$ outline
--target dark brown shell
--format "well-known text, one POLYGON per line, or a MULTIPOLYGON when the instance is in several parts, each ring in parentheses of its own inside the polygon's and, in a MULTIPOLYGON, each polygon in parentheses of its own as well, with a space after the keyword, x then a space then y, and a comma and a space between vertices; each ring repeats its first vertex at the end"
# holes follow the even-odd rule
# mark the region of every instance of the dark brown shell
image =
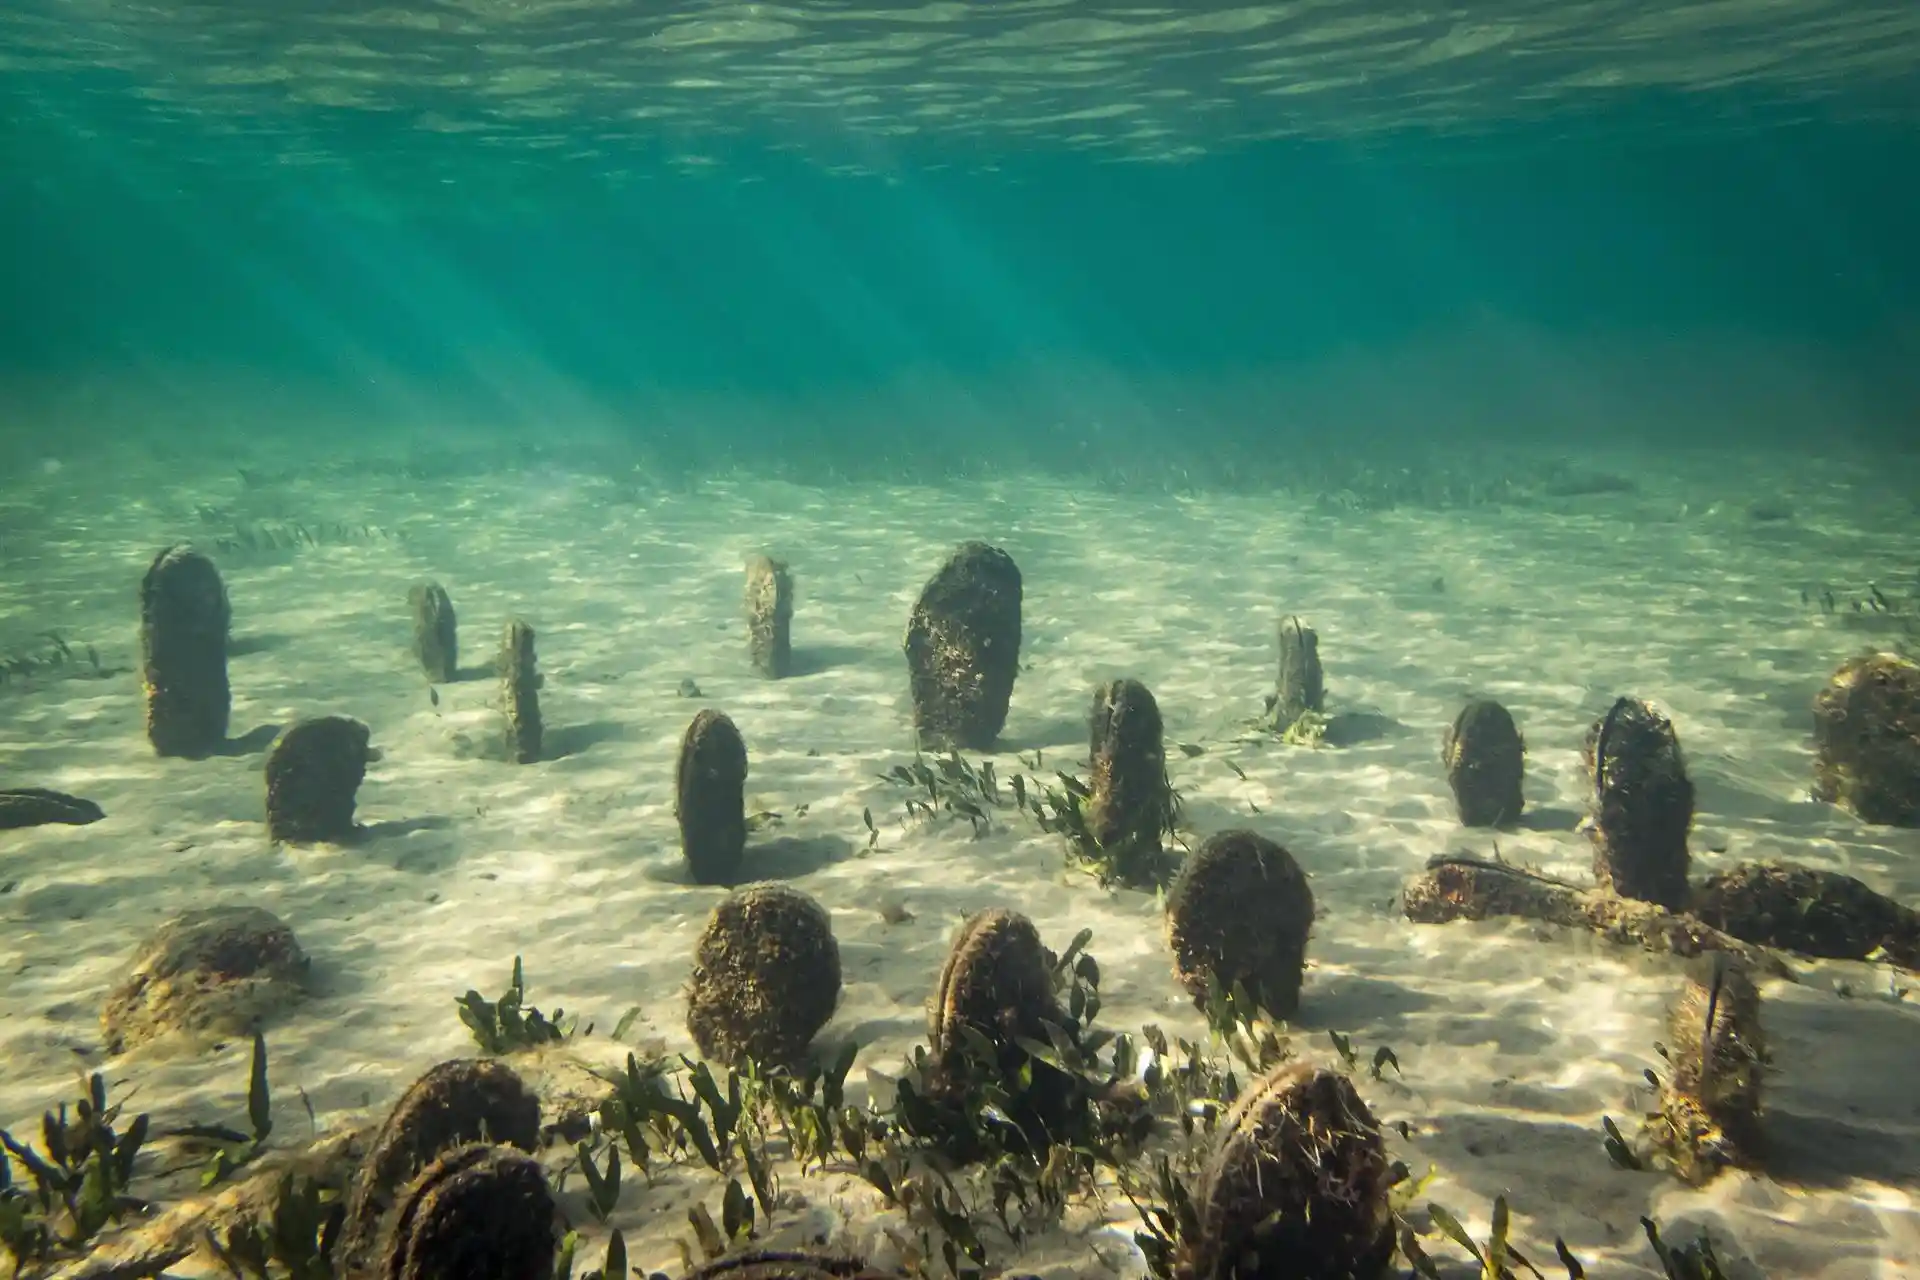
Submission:
POLYGON ((1476 699, 1466 704, 1442 737, 1442 760, 1462 825, 1473 827, 1500 827, 1518 820, 1524 804, 1522 793, 1525 753, 1524 741, 1507 708, 1492 700, 1476 699))
POLYGON ((540 678, 537 666, 536 635, 532 625, 515 618, 506 626, 497 663, 501 681, 501 708, 505 723, 507 755, 514 763, 533 763, 541 760, 544 740, 544 724, 539 701, 540 678))
POLYGON ((1747 863, 1708 877, 1693 895, 1690 911, 1706 923, 1744 941, 1823 958, 1862 960, 1882 949, 1890 962, 1906 968, 1920 968, 1920 913, 1878 892, 1856 878, 1828 870, 1791 865, 1747 863))
POLYGON ((356 836, 355 811, 358 786, 363 782, 370 755, 370 730, 362 722, 343 716, 323 716, 296 721, 285 729, 270 749, 265 767, 267 828, 271 840, 298 844, 324 842, 344 843, 356 836))
POLYGON ((1203 1010, 1216 979, 1239 984, 1254 1001, 1274 1018, 1289 1018, 1297 1011, 1308 940, 1315 913, 1314 898, 1305 874, 1285 848, 1255 832, 1236 830, 1215 833, 1185 862, 1167 894, 1166 932, 1178 979, 1203 1010))
POLYGON ((202 758, 224 746, 229 723, 231 699, 227 668, 227 650, 231 616, 230 603, 218 570, 208 557, 183 544, 160 551, 150 566, 140 587, 142 669, 147 736, 158 756, 202 758))
POLYGON ((398 1190, 444 1151, 483 1141, 510 1145, 525 1151, 535 1151, 540 1135, 540 1104, 515 1071, 494 1059, 456 1059, 437 1064, 416 1080, 396 1103, 372 1141, 349 1196, 338 1249, 344 1271, 350 1273, 369 1265, 382 1224, 393 1207, 398 1190))
POLYGON ((916 733, 922 748, 990 750, 1005 724, 1018 667, 1021 640, 1023 587, 1019 569, 1005 551, 979 541, 961 545, 925 585, 910 616, 903 644, 908 664, 916 733))
POLYGON ((1065 1023, 1065 1016, 1054 997, 1046 950, 1032 921, 1018 912, 995 908, 978 913, 965 920, 949 950, 929 1010, 929 1039, 936 1057, 957 1049, 958 1025, 967 1023, 996 1045, 1005 1046, 1022 1036, 1045 1038, 1044 1023, 1065 1023))
POLYGON ((1109 682, 1096 691, 1090 717, 1091 767, 1086 813, 1087 829, 1104 856, 1110 859, 1115 880, 1132 888, 1155 888, 1164 882, 1168 862, 1163 856, 1163 835, 1172 827, 1172 793, 1166 776, 1162 717, 1154 697, 1144 684, 1131 679, 1109 682))
POLYGON ((1582 759, 1592 781, 1590 834, 1594 847, 1594 875, 1601 887, 1621 896, 1651 902, 1671 910, 1683 910, 1688 897, 1689 855, 1687 841, 1693 818, 1694 792, 1672 722, 1638 698, 1623 697, 1589 729, 1583 748, 1582 759))
POLYGON ((1662 1082, 1659 1117, 1652 1126, 1657 1145, 1669 1155, 1683 1179, 1699 1185, 1726 1167, 1758 1167, 1764 1147, 1761 1113, 1763 1080, 1767 1056, 1757 988, 1742 964, 1722 953, 1696 961, 1685 986, 1668 1010, 1666 1037, 1668 1069, 1662 1082))
POLYGON ((721 712, 707 708, 693 717, 683 736, 676 772, 676 815, 681 835, 682 854, 696 884, 730 884, 736 878, 744 855, 747 835, 744 788, 749 766, 747 748, 734 722, 721 712))
POLYGON ((513 1149, 476 1143, 448 1151, 433 1162, 403 1192, 382 1246, 379 1273, 383 1280, 552 1280, 557 1249, 554 1200, 538 1161, 513 1149))
POLYGON ((1279 654, 1276 687, 1271 712, 1274 728, 1284 729, 1298 721, 1304 714, 1324 712, 1324 674, 1319 657, 1317 631, 1300 623, 1299 618, 1290 616, 1281 620, 1277 627, 1279 654))
POLYGON ((1818 800, 1843 806, 1868 823, 1906 827, 1920 826, 1920 665, 1897 654, 1879 653, 1850 659, 1836 670, 1814 700, 1816 755, 1813 794, 1818 800))
MULTIPOLYGON (((1036 1152, 1070 1134, 1084 1121, 1084 1100, 1078 1080, 1044 1061, 1030 1057, 1021 1040, 1050 1042, 1049 1026, 1071 1035, 1071 1021, 1054 996, 1051 956, 1029 918, 1007 909, 990 909, 967 919, 953 942, 929 1008, 931 1067, 924 1084, 928 1098, 945 1108, 964 1108, 976 1084, 990 1081, 1008 1093, 1004 1114, 1036 1152), (979 1060, 962 1028, 969 1028, 995 1050, 993 1062, 979 1060)), ((979 1154, 964 1128, 955 1133, 947 1154, 962 1161, 979 1154)))
POLYGON ((760 1250, 716 1260, 701 1267, 688 1276, 686 1280, 892 1280, 901 1273, 874 1270, 860 1259, 824 1253, 770 1250, 760 1250))
POLYGON ((422 582, 409 589, 409 604, 413 627, 413 652, 428 680, 435 683, 450 683, 458 678, 457 617, 450 598, 443 586, 436 582, 422 582))
POLYGON ((105 999, 101 1023, 108 1052, 117 1054, 176 1032, 190 1036, 249 1035, 302 997, 311 963, 289 927, 263 908, 224 906, 188 911, 167 921, 141 946, 124 976, 105 999))
POLYGON ((731 1066, 747 1059, 763 1067, 801 1068, 812 1040, 834 1015, 843 973, 828 911, 806 894, 783 884, 756 884, 737 889, 715 908, 698 943, 688 995, 688 1030, 703 1056, 731 1066))
POLYGON ((1390 1169, 1379 1128, 1346 1077, 1304 1064, 1283 1064, 1249 1087, 1221 1122, 1219 1143, 1192 1195, 1199 1228, 1196 1238, 1185 1242, 1175 1266, 1176 1280, 1252 1280, 1273 1275, 1298 1280, 1371 1280, 1386 1275, 1396 1248, 1389 1194, 1390 1169))

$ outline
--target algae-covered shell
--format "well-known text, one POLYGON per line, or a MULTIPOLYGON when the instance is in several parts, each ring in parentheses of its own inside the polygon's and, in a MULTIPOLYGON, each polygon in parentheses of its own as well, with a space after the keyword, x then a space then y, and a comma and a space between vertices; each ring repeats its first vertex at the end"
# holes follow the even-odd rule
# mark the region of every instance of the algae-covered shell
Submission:
POLYGON ((1389 1194, 1390 1168, 1378 1125, 1345 1076, 1300 1063, 1280 1065, 1247 1089, 1221 1123, 1217 1146, 1192 1195, 1199 1229, 1176 1259, 1175 1280, 1243 1280, 1271 1276, 1300 1280, 1373 1280, 1387 1274, 1396 1247, 1389 1194))
POLYGON ((790 674, 792 666, 791 631, 794 597, 792 577, 787 562, 757 553, 747 560, 744 598, 750 659, 756 671, 769 678, 784 678, 790 674))
MULTIPOLYGON (((1071 1020, 1055 999, 1050 955, 1030 919, 1007 909, 989 909, 965 920, 950 948, 929 1007, 931 1070, 925 1083, 928 1097, 948 1107, 964 1106, 982 1077, 1010 1091, 1004 1114, 1037 1151, 1055 1140, 1068 1140, 1082 1116, 1077 1080, 1044 1061, 1030 1057, 1021 1041, 1049 1042, 1049 1025, 1071 1035, 1071 1020), (994 1062, 979 1062, 971 1048, 976 1036, 994 1048, 994 1062)), ((969 1139, 960 1136, 948 1153, 959 1160, 977 1155, 969 1139)))
POLYGON ((926 584, 912 611, 903 644, 909 668, 915 728, 922 747, 989 750, 1003 728, 1017 674, 1022 630, 1023 578, 1007 552, 982 542, 968 542, 959 547, 926 584))
POLYGON ((1594 846, 1594 874, 1601 887, 1624 897, 1652 902, 1670 910, 1682 910, 1689 896, 1687 840, 1693 817, 1694 791, 1672 722, 1639 698, 1622 697, 1589 729, 1581 754, 1592 783, 1590 836, 1594 846))
POLYGON ((1688 909, 1706 924, 1747 942, 1824 958, 1863 960, 1880 950, 1888 963, 1920 970, 1920 912, 1878 892, 1855 877, 1829 870, 1788 864, 1744 863, 1708 877, 1694 893, 1688 909))
POLYGON ((726 884, 734 881, 744 855, 747 834, 744 789, 749 767, 747 748, 734 722, 723 713, 709 708, 696 714, 684 733, 677 766, 675 811, 681 834, 682 854, 696 884, 726 884))
POLYGON ((1104 856, 1112 860, 1113 878, 1127 887, 1150 888, 1163 884, 1167 871, 1162 838, 1173 824, 1173 797, 1165 770, 1163 717, 1151 692, 1137 679, 1111 681, 1096 690, 1090 716, 1091 770, 1086 811, 1087 830, 1104 856))
POLYGON ((409 604, 413 625, 413 652, 429 682, 448 683, 458 679, 457 617, 450 598, 444 587, 436 581, 416 583, 409 591, 409 604))
POLYGON ((402 1193, 382 1247, 379 1272, 383 1280, 552 1280, 557 1248, 554 1199, 538 1161, 520 1152, 488 1144, 474 1144, 450 1150, 431 1163, 402 1193))
POLYGON ((1850 659, 1836 670, 1814 700, 1816 754, 1813 793, 1816 799, 1842 806, 1869 823, 1906 827, 1920 826, 1920 665, 1898 654, 1878 653, 1850 659))
POLYGON ((1473 827, 1499 827, 1517 820, 1523 809, 1524 741, 1509 711, 1497 701, 1476 699, 1467 703, 1443 735, 1442 760, 1462 825, 1473 827))
POLYGON ((195 1037, 246 1035, 259 1029, 303 996, 310 962, 288 925, 261 908, 224 906, 186 912, 167 921, 141 946, 124 977, 113 987, 102 1008, 102 1027, 108 1052, 116 1054, 173 1034, 195 1037))
POLYGON ((1764 1073, 1767 1057, 1758 990, 1743 964, 1722 952, 1695 961, 1686 983, 1668 1010, 1666 1041, 1668 1068, 1661 1090, 1660 1113, 1653 1126, 1656 1143, 1673 1161, 1677 1172, 1687 1181, 1699 1185, 1726 1167, 1758 1167, 1765 1146, 1761 1115, 1764 1073))
POLYGON ((514 763, 529 764, 540 760, 543 753, 545 725, 540 706, 539 691, 543 683, 538 671, 535 629, 523 619, 513 619, 505 627, 497 665, 500 676, 501 706, 505 729, 507 755, 514 763))
POLYGON ((828 912, 807 894, 782 884, 755 884, 737 889, 715 908, 698 942, 688 994, 688 1030, 703 1056, 729 1065, 747 1060, 764 1067, 800 1068, 812 1040, 833 1016, 841 989, 841 959, 828 912))
POLYGON ((140 635, 147 736, 159 756, 197 758, 215 753, 225 742, 232 702, 226 662, 232 610, 220 574, 210 558, 184 544, 167 547, 156 556, 142 581, 140 591, 140 635))
POLYGON ((393 1205, 398 1189, 445 1150, 485 1141, 534 1151, 540 1135, 540 1103, 513 1069, 494 1059, 456 1059, 440 1063, 423 1074, 405 1091, 373 1138, 350 1193, 339 1244, 339 1257, 348 1273, 369 1264, 381 1226, 393 1205))
POLYGON ((1324 712, 1325 695, 1324 676, 1318 652, 1318 635, 1313 628, 1303 625, 1297 617, 1290 616, 1280 620, 1277 630, 1279 656, 1275 692, 1270 712, 1274 727, 1284 729, 1293 724, 1306 714, 1324 712))
POLYGON ((371 756, 369 727, 357 720, 338 715, 302 719, 288 726, 273 744, 265 764, 267 829, 271 840, 290 843, 347 842, 357 833, 354 818, 357 794, 371 756))
POLYGON ((686 1280, 891 1280, 901 1273, 876 1270, 857 1258, 826 1253, 776 1250, 758 1250, 712 1261, 690 1273, 686 1280))
POLYGON ((1019 1036, 1044 1036, 1044 1022, 1064 1023, 1066 1019, 1054 997, 1046 950, 1032 921, 1018 912, 995 908, 975 914, 964 921, 949 950, 929 1008, 929 1038, 936 1057, 955 1047, 961 1023, 970 1026, 998 1046, 1010 1045, 1019 1036))
POLYGON ((1254 831, 1232 830, 1215 833, 1185 862, 1166 895, 1166 931, 1178 979, 1203 1009, 1217 980, 1239 985, 1260 1008, 1276 1018, 1289 1018, 1297 1011, 1308 939, 1315 913, 1314 898, 1304 872, 1286 849, 1254 831))

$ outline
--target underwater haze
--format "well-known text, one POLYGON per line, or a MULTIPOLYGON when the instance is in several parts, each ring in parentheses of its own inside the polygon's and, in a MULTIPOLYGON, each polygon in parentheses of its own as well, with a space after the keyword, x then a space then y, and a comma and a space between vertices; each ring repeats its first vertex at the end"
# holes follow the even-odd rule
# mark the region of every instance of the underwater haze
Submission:
POLYGON ((1916 394, 1920 195, 1919 18, 1902 3, 1483 4, 1430 14, 1355 3, 1138 7, 1060 2, 910 6, 536 3, 200 5, 129 10, 26 1, 5 14, 2 368, 13 444, 82 387, 190 444, 197 424, 239 413, 265 436, 323 417, 333 432, 391 434, 450 422, 533 438, 592 428, 676 449, 852 465, 964 457, 1067 467, 1185 452, 1197 467, 1215 441, 1248 450, 1275 432, 1683 442, 1909 431, 1916 394))
POLYGON ((1920 1268, 1920 7, 1912 0, 1281 0, 789 0, 5 0, 0 5, 0 1280, 471 1280, 475 1240, 498 1280, 1295 1280, 1299 1279, 1888 1280, 1920 1268))

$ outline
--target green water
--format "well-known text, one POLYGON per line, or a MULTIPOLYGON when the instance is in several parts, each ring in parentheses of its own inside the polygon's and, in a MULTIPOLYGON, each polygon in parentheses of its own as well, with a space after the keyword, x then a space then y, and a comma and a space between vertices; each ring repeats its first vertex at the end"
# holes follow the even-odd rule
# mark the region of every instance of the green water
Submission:
POLYGON ((1611 441, 1906 440, 1920 399, 1920 22, 1909 4, 1483 4, 1450 16, 1398 16, 1369 5, 1121 7, 1065 2, 925 6, 471 3, 424 6, 203 4, 175 10, 96 9, 28 0, 8 7, 0 84, 0 374, 10 461, 60 455, 87 403, 112 403, 115 427, 190 442, 198 424, 238 419, 263 440, 319 420, 337 444, 450 422, 549 443, 590 427, 694 467, 725 458, 842 470, 927 464, 1181 467, 1216 473, 1284 438, 1341 433, 1451 447, 1509 438, 1578 446, 1611 441))

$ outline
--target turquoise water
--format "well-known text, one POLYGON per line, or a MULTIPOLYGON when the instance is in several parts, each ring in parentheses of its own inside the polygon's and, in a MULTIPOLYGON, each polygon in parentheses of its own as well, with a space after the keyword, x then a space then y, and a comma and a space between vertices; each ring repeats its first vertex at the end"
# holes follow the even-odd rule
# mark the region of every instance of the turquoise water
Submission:
MULTIPOLYGON (((174 432, 236 375, 276 388, 350 435, 455 419, 543 437, 581 423, 626 432, 693 466, 721 457, 981 457, 1059 464, 1115 450, 1162 451, 1192 467, 1298 429, 1456 439, 1696 440, 1911 435, 1920 394, 1920 82, 1909 6, 1805 3, 1756 12, 1700 5, 1481 6, 1450 18, 1386 18, 1354 5, 1120 10, 1070 3, 922 7, 464 4, 395 9, 205 5, 170 16, 29 3, 8 17, 0 223, 0 379, 17 394, 79 384, 167 403, 174 432)), ((36 430, 24 409, 5 430, 36 430)))

